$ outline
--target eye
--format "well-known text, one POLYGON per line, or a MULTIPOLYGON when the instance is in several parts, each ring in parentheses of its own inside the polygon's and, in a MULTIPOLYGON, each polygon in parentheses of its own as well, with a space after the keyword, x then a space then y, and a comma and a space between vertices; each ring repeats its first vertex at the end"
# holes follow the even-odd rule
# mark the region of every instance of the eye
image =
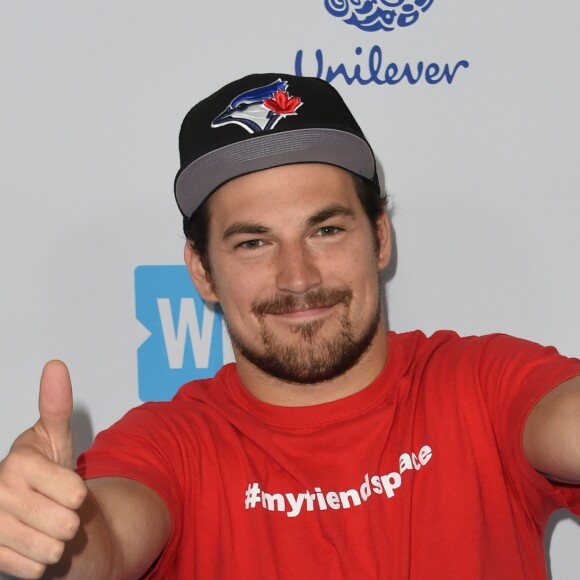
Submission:
POLYGON ((250 240, 246 240, 236 245, 236 248, 247 249, 255 249, 260 247, 264 245, 264 241, 259 239, 252 239, 250 240))
POLYGON ((329 226, 324 226, 320 228, 316 231, 315 235, 324 237, 333 236, 343 231, 342 228, 337 227, 335 226, 327 225, 329 226))

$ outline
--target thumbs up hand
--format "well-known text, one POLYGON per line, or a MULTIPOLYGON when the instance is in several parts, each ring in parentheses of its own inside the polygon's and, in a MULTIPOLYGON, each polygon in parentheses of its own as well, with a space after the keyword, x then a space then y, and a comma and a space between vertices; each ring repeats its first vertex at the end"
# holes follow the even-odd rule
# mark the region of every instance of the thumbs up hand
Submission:
POLYGON ((40 383, 39 406, 40 417, 36 424, 17 438, 8 455, 0 464, 0 571, 23 578, 40 578, 48 565, 58 562, 63 554, 66 542, 74 537, 81 523, 77 512, 87 495, 87 488, 83 480, 73 470, 73 444, 70 429, 70 417, 72 413, 72 388, 67 367, 61 361, 51 361, 44 368, 40 383))

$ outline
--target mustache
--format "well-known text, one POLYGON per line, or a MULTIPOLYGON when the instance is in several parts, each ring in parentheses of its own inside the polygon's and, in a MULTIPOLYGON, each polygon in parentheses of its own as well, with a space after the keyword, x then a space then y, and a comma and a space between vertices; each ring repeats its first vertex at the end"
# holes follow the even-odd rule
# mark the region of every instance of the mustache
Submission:
POLYGON ((274 297, 255 302, 252 306, 252 311, 257 317, 261 318, 268 314, 287 314, 298 310, 330 307, 342 302, 348 306, 352 299, 352 291, 349 289, 325 288, 321 288, 307 292, 302 296, 298 296, 290 294, 278 295, 274 297))

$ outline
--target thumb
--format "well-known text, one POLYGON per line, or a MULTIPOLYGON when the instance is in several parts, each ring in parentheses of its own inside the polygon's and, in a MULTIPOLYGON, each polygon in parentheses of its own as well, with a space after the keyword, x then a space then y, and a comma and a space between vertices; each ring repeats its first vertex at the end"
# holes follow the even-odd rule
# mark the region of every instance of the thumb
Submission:
POLYGON ((40 419, 36 426, 42 439, 50 458, 64 466, 72 467, 73 455, 72 437, 70 430, 70 419, 73 408, 72 387, 68 368, 62 361, 54 360, 46 364, 41 375, 39 395, 39 407, 40 419))

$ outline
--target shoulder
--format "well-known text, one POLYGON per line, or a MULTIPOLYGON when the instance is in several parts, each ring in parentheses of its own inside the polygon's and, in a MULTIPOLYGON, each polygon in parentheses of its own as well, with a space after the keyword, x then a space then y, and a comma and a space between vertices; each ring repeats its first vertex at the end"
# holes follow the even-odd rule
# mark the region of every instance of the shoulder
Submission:
POLYGON ((483 335, 468 335, 464 336, 452 330, 438 330, 429 335, 419 330, 400 333, 390 331, 388 334, 389 344, 396 345, 404 351, 416 355, 427 353, 440 352, 445 354, 473 356, 477 353, 483 356, 496 357, 512 357, 517 354, 526 357, 558 355, 557 350, 551 346, 544 346, 528 340, 502 333, 495 333, 483 335))

